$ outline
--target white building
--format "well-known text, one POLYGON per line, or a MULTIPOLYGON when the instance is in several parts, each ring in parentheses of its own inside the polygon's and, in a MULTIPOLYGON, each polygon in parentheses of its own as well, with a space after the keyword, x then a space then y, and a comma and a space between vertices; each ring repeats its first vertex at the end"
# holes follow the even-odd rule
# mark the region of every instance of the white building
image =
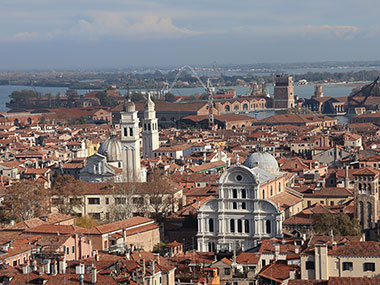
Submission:
POLYGON ((276 160, 256 161, 260 156, 263 160, 269 154, 263 155, 252 154, 243 165, 235 165, 228 169, 219 179, 219 198, 211 199, 204 203, 198 210, 198 231, 197 238, 199 251, 232 251, 234 246, 243 250, 247 250, 254 247, 257 243, 257 239, 263 239, 275 237, 282 238, 282 214, 278 206, 267 200, 259 198, 260 183, 264 183, 263 178, 276 175, 280 176, 283 173, 270 173, 269 171, 273 172, 278 171, 278 166, 276 160), (255 164, 249 163, 255 160, 255 164), (265 169, 259 166, 265 166, 265 169))
POLYGON ((153 158, 153 151, 159 148, 159 140, 158 125, 158 121, 156 117, 155 106, 154 102, 152 101, 149 93, 148 92, 147 102, 145 103, 145 107, 144 118, 142 122, 142 136, 143 152, 142 154, 144 158, 153 158))

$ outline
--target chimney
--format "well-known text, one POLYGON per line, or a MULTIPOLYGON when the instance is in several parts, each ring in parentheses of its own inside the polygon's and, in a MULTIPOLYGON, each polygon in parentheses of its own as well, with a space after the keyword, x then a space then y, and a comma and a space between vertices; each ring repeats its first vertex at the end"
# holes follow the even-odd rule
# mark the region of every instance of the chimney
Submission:
POLYGON ((123 245, 125 249, 126 243, 126 231, 124 228, 122 231, 123 241, 123 245))
POLYGON ((66 272, 66 262, 65 258, 61 258, 59 261, 59 273, 61 274, 65 274, 66 272))
POLYGON ((280 253, 280 244, 275 244, 275 258, 273 259, 277 260, 280 253))
POLYGON ((48 259, 44 261, 45 269, 46 274, 50 274, 50 267, 51 261, 52 260, 48 259))
POLYGON ((25 264, 23 264, 22 269, 23 274, 28 274, 29 272, 29 267, 27 263, 25 264))
POLYGON ((151 274, 154 275, 155 273, 155 261, 153 260, 151 261, 150 262, 150 266, 151 274))
POLYGON ((37 271, 37 261, 34 259, 31 263, 31 271, 33 272, 37 271))
POLYGON ((45 268, 43 263, 42 262, 39 266, 39 274, 42 275, 45 273, 44 270, 45 268))
POLYGON ((97 282, 97 270, 95 266, 92 267, 92 273, 91 271, 92 275, 92 279, 91 280, 92 284, 96 284, 97 282))
POLYGON ((143 276, 145 276, 146 272, 145 263, 145 259, 141 259, 140 262, 141 263, 143 276))
POLYGON ((52 275, 56 275, 57 273, 57 262, 54 258, 51 262, 52 268, 51 273, 52 275))
POLYGON ((349 185, 349 166, 345 166, 345 174, 344 187, 348 189, 349 185))
POLYGON ((296 278, 296 272, 295 268, 291 268, 289 271, 289 279, 291 280, 295 280, 296 278))

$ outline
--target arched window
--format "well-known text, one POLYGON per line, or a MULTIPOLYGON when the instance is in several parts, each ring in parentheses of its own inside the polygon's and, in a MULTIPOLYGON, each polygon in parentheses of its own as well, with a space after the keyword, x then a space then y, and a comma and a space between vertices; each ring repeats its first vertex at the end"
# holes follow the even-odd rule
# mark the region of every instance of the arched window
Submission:
POLYGON ((364 226, 364 204, 361 200, 359 203, 360 220, 361 225, 364 226))
POLYGON ((268 220, 266 222, 266 233, 269 234, 271 233, 271 222, 272 221, 268 220))
POLYGON ((243 199, 247 198, 246 197, 246 190, 244 189, 242 189, 241 194, 243 199))
POLYGON ((368 184, 368 188, 367 188, 369 191, 371 195, 371 184, 368 184))
POLYGON ((234 189, 232 190, 233 194, 233 198, 237 198, 237 189, 234 189))
POLYGON ((362 189, 362 184, 360 183, 359 182, 358 187, 359 191, 363 190, 362 189))
POLYGON ((214 220, 213 219, 209 219, 209 232, 214 232, 214 220))
POLYGON ((231 106, 227 105, 225 107, 225 112, 230 112, 230 107, 231 106))
POLYGON ((245 233, 249 233, 250 232, 249 229, 249 220, 245 220, 245 233))
POLYGON ((244 202, 242 202, 242 209, 246 209, 246 203, 244 202))
POLYGON ((238 227, 238 232, 241 233, 242 233, 242 221, 240 218, 237 222, 238 224, 237 229, 238 227))
POLYGON ((230 222, 230 232, 233 233, 235 232, 235 223, 234 219, 231 219, 230 222))
POLYGON ((372 228, 372 204, 369 202, 367 202, 368 219, 368 227, 371 228, 372 228))
POLYGON ((262 190, 262 199, 265 199, 265 190, 262 190))

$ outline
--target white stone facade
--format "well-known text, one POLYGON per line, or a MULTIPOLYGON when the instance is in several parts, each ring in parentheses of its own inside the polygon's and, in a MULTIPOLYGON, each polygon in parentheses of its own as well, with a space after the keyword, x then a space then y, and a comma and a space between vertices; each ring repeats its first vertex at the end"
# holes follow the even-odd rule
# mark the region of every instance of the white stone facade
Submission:
MULTIPOLYGON (((258 199, 259 195, 258 191, 259 185, 258 173, 255 173, 255 168, 252 169, 243 165, 235 165, 228 169, 219 179, 219 198, 209 200, 200 207, 198 213, 198 231, 197 238, 199 251, 232 251, 234 246, 243 250, 247 250, 255 246, 258 239, 273 238, 271 237, 282 238, 282 215, 279 207, 267 200, 262 199, 258 199)), ((260 169, 261 172, 265 170, 260 169)))

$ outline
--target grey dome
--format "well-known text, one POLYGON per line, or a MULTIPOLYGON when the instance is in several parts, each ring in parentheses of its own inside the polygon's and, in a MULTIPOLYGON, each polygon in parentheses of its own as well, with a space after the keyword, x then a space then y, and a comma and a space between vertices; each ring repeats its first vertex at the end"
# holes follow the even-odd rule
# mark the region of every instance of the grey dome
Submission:
POLYGON ((262 169, 270 173, 275 174, 279 172, 279 168, 278 164, 276 160, 271 154, 264 152, 256 152, 251 154, 250 154, 248 158, 244 161, 243 165, 249 168, 252 168, 257 167, 262 169))
POLYGON ((122 157, 122 148, 120 140, 116 137, 115 136, 111 136, 110 138, 103 142, 100 146, 98 150, 98 153, 105 156, 107 158, 107 162, 112 162, 121 161, 122 157))

